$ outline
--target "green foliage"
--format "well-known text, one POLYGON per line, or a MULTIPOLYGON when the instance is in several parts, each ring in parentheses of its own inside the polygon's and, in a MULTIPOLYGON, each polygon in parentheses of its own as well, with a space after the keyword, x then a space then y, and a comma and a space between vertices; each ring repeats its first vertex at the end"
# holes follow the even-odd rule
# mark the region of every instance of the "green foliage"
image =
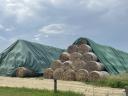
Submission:
POLYGON ((34 89, 20 88, 14 88, 4 87, 0 87, 0 96, 82 96, 82 94, 71 92, 70 91, 66 92, 59 91, 56 93, 53 92, 55 91, 43 90, 34 89))
POLYGON ((92 84, 98 86, 106 86, 114 88, 125 88, 123 87, 128 86, 128 74, 123 74, 119 75, 112 75, 107 78, 108 79, 102 80, 92 81, 88 81, 87 84, 92 84))

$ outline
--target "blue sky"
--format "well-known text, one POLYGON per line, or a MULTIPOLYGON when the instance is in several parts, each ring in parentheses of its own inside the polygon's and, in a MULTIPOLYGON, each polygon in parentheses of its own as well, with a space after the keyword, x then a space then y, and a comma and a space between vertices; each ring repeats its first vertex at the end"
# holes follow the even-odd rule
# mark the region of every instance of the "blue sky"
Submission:
POLYGON ((77 38, 82 37, 86 37, 91 39, 98 43, 111 46, 115 48, 123 50, 128 52, 128 0, 67 0, 14 0, 0 0, 1 1, 0 6, 0 51, 4 50, 6 48, 18 39, 23 39, 31 41, 38 42, 44 44, 61 48, 65 48, 74 42, 77 38))

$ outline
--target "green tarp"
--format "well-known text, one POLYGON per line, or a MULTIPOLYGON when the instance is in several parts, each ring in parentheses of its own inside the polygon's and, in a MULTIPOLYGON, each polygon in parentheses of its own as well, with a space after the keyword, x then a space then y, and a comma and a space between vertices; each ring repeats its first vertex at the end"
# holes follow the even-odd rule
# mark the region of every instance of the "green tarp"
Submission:
POLYGON ((115 49, 111 47, 105 46, 98 44, 91 40, 87 38, 81 38, 77 39, 74 43, 75 44, 80 44, 81 42, 85 43, 83 42, 87 42, 91 47, 93 51, 97 56, 101 63, 103 63, 107 71, 112 74, 117 74, 121 73, 128 72, 128 53, 126 53, 122 51, 115 49))
POLYGON ((23 40, 19 40, 17 41, 9 47, 3 52, 0 55, 0 76, 14 76, 15 74, 15 72, 16 68, 21 67, 25 67, 30 69, 36 72, 36 74, 40 74, 44 72, 44 69, 49 67, 52 61, 58 58, 59 56, 64 50, 57 48, 52 47, 39 44, 31 42, 30 42, 23 40))

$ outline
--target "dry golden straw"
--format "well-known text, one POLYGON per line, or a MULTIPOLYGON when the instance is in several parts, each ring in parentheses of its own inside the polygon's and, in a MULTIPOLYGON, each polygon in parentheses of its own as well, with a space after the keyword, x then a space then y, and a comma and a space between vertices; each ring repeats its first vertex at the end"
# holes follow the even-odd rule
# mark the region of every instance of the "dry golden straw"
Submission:
POLYGON ((78 69, 80 70, 76 71, 76 80, 79 81, 87 81, 89 77, 89 74, 87 70, 85 69, 78 69))
POLYGON ((87 61, 86 68, 89 72, 94 71, 100 71, 104 70, 104 68, 103 64, 102 64, 99 62, 93 61, 89 61, 88 63, 87 61))
POLYGON ((16 69, 16 77, 31 77, 35 75, 34 72, 24 67, 20 67, 16 69))
POLYGON ((89 79, 94 81, 95 80, 101 80, 107 78, 109 75, 109 73, 105 71, 92 71, 90 74, 90 78, 89 79))
POLYGON ((57 68, 53 73, 53 78, 55 78, 59 80, 62 80, 63 79, 63 75, 64 71, 62 68, 57 68))
POLYGON ((72 61, 66 61, 62 64, 62 68, 64 69, 64 71, 71 69, 73 69, 73 66, 72 61))
POLYGON ((74 69, 76 71, 78 71, 80 69, 86 69, 86 62, 85 62, 82 60, 75 60, 77 61, 73 61, 74 69))
POLYGON ((65 80, 74 81, 75 79, 75 71, 71 69, 68 70, 63 73, 63 80, 65 80))
POLYGON ((67 52, 63 52, 60 56, 60 60, 63 62, 70 60, 70 54, 67 52))
POLYGON ((54 63, 51 64, 51 68, 54 70, 61 67, 62 66, 62 62, 60 60, 56 60, 52 62, 54 63))
POLYGON ((82 54, 78 52, 75 52, 70 54, 71 56, 71 61, 80 60, 81 60, 82 56, 82 54))
POLYGON ((69 54, 70 53, 77 52, 78 50, 78 46, 76 45, 70 45, 67 50, 69 54))
POLYGON ((82 54, 86 53, 92 50, 90 46, 85 44, 81 44, 80 46, 79 44, 78 51, 79 52, 82 54))
POLYGON ((53 69, 52 68, 48 68, 44 71, 44 75, 43 73, 44 78, 48 79, 52 79, 53 77, 53 69))
POLYGON ((86 52, 88 53, 84 53, 82 59, 83 60, 86 62, 89 61, 97 61, 97 57, 94 53, 90 52, 86 52))

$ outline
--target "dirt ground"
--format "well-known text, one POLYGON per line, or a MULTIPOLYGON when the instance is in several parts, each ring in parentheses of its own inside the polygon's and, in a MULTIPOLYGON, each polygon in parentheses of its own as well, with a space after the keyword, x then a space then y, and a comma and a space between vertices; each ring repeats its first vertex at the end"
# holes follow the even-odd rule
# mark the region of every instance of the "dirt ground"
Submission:
MULTIPOLYGON (((74 81, 64 81, 58 80, 58 90, 67 91, 73 91, 85 94, 85 96, 125 96, 124 89, 111 88, 105 87, 96 87, 91 85, 87 85, 83 83, 74 81)), ((14 78, 10 77, 0 77, 0 86, 9 87, 22 87, 29 88, 40 89, 44 89, 53 90, 54 86, 53 87, 54 83, 53 80, 46 79, 36 78, 16 78, 12 77, 14 78)))

